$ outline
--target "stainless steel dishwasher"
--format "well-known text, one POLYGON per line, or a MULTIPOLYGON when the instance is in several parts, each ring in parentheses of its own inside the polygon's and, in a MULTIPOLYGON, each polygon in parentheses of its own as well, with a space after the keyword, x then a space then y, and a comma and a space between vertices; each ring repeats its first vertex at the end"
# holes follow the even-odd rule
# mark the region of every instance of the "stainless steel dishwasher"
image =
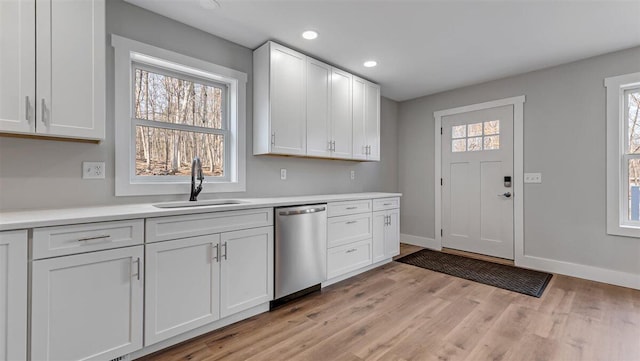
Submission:
POLYGON ((271 307, 273 308, 284 302, 320 288, 320 283, 326 280, 327 230, 327 217, 326 204, 309 205, 280 208, 276 208, 275 239, 275 295, 276 301, 272 302, 271 307))

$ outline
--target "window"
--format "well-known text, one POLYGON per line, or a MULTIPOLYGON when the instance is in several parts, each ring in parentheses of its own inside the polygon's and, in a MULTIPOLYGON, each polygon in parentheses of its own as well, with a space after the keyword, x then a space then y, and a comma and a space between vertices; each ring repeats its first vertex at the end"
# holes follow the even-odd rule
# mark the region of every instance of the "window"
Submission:
POLYGON ((116 129, 116 195, 185 194, 189 193, 192 159, 197 156, 201 159, 205 178, 204 193, 245 191, 245 112, 246 74, 197 59, 113 35, 112 42, 115 49, 116 129))
POLYGON ((451 132, 452 136, 451 145, 452 143, 452 152, 480 151, 485 150, 495 150, 500 148, 500 138, 499 134, 500 120, 494 120, 464 125, 452 126, 451 132))
POLYGON ((637 237, 640 237, 640 73, 636 73, 604 79, 607 90, 607 230, 609 234, 637 237))

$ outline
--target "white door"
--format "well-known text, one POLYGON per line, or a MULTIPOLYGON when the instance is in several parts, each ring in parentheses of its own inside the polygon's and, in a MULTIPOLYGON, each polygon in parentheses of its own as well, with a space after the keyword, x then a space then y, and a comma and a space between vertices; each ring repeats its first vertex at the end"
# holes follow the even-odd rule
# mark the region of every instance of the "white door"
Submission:
POLYGON ((143 272, 143 245, 112 250, 101 251, 34 261, 32 267, 31 350, 31 359, 40 361, 53 360, 109 360, 142 348, 143 272))
POLYGON ((300 155, 306 155, 306 76, 305 72, 306 64, 306 56, 302 54, 276 44, 272 44, 271 53, 271 78, 270 89, 271 101, 270 106, 271 138, 271 152, 279 154, 300 155))
POLYGON ((223 233, 221 237, 221 286, 220 299, 221 317, 226 317, 233 314, 267 302, 273 299, 274 285, 273 281, 274 257, 274 247, 273 226, 223 233))
POLYGON ((372 222, 373 226, 372 233, 372 263, 376 263, 387 258, 385 252, 385 233, 387 225, 387 211, 379 211, 377 212, 373 212, 373 218, 372 222))
POLYGON ((367 83, 365 89, 365 125, 368 160, 371 160, 380 161, 380 88, 378 85, 367 83))
POLYGON ((25 360, 27 352, 27 256, 27 231, 23 230, 0 232, 0 361, 25 360))
POLYGON ((513 260, 513 197, 522 195, 513 195, 513 186, 507 182, 513 179, 513 105, 504 106, 442 117, 442 247, 455 249, 513 260))
POLYGON ((353 142, 353 159, 360 159, 367 160, 367 144, 365 118, 365 88, 366 86, 365 81, 354 76, 352 83, 352 97, 353 142))
POLYGON ((306 129, 307 135, 307 150, 306 154, 310 156, 327 157, 331 156, 330 135, 330 115, 329 110, 330 90, 331 68, 329 65, 322 63, 311 58, 307 58, 307 91, 306 96, 307 106, 306 113, 307 125, 306 129))
POLYGON ((214 234, 177 240, 147 244, 146 251, 145 324, 145 347, 220 319, 219 303, 220 291, 219 234, 214 234))
POLYGON ((22 0, 18 1, 0 1, 0 131, 31 133, 35 132, 35 118, 34 114, 35 94, 35 0, 22 0))

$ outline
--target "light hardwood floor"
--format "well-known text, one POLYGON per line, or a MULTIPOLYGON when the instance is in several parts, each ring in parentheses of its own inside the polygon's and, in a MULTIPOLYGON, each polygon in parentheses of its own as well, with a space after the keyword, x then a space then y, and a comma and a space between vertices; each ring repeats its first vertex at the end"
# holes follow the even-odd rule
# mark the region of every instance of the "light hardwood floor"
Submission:
MULTIPOLYGON (((640 360, 640 291, 563 276, 555 275, 541 298, 531 297, 404 264, 394 262, 336 284, 276 310, 256 316, 147 357, 143 360, 326 360, 347 361, 370 360, 561 360, 640 360)), ((404 254, 420 249, 404 244, 400 251, 404 254)))

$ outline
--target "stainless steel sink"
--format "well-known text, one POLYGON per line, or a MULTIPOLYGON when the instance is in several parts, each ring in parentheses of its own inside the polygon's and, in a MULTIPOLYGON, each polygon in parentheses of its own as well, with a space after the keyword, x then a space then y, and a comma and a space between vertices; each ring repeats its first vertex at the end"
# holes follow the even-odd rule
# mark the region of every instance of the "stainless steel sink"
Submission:
POLYGON ((240 204, 245 204, 250 202, 240 200, 230 199, 218 199, 214 200, 188 201, 165 202, 161 203, 153 204, 154 207, 161 208, 173 208, 194 207, 217 206, 229 205, 240 204))

